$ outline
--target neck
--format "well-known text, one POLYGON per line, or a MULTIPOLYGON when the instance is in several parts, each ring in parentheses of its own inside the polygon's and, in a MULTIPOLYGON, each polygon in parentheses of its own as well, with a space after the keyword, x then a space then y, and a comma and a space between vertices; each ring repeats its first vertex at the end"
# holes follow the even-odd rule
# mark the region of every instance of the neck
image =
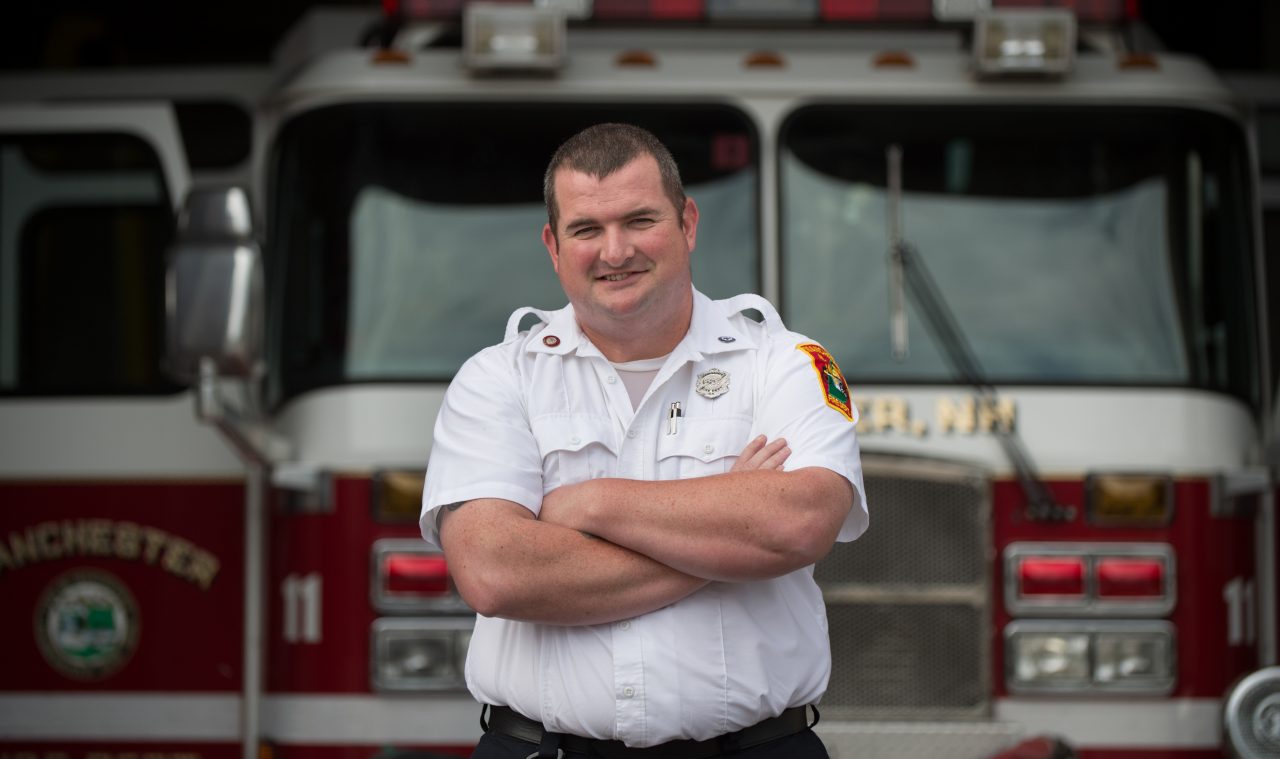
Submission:
POLYGON ((669 354, 683 339, 690 327, 692 314, 692 296, 682 307, 676 310, 671 316, 660 321, 650 320, 639 322, 635 319, 617 320, 601 324, 589 325, 579 319, 580 329, 610 362, 626 362, 660 357, 669 354))

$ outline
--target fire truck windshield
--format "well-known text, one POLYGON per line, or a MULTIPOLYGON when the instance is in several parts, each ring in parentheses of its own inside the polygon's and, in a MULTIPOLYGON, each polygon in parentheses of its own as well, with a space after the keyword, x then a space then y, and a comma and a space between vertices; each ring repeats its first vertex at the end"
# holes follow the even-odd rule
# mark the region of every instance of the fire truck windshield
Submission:
POLYGON ((283 128, 274 154, 270 217, 271 286, 275 288, 272 345, 282 371, 275 373, 271 396, 278 402, 313 387, 360 381, 445 381, 475 350, 500 341, 507 318, 520 305, 556 309, 566 302, 539 238, 546 219, 541 193, 543 171, 558 143, 593 122, 624 120, 650 128, 673 150, 688 192, 703 209, 693 266, 695 280, 712 298, 759 290, 758 179, 759 149, 749 121, 743 114, 723 106, 600 105, 348 104, 302 115, 283 128))
POLYGON ((790 327, 822 338, 854 383, 959 381, 916 306, 908 299, 909 353, 895 360, 890 339, 887 150, 901 148, 901 235, 923 259, 987 378, 992 383, 1196 386, 1232 394, 1252 404, 1258 403, 1256 318, 1249 201, 1250 184, 1243 132, 1223 118, 1201 112, 1167 109, 853 107, 821 104, 792 115, 781 134, 782 305, 790 327))

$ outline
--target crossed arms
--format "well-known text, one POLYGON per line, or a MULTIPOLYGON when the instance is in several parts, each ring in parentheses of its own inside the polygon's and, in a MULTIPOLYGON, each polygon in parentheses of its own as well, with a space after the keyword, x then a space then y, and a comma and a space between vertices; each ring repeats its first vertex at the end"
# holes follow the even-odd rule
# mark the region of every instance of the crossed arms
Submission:
POLYGON ((780 467, 790 453, 784 440, 767 441, 761 436, 748 444, 729 473, 683 480, 661 481, 598 479, 558 488, 545 496, 538 519, 520 504, 501 499, 478 499, 444 507, 440 521, 440 540, 462 597, 481 615, 555 624, 576 625, 604 623, 643 614, 682 599, 713 581, 747 581, 777 577, 813 563, 829 551, 854 498, 849 482, 831 470, 813 467, 787 472, 780 467))

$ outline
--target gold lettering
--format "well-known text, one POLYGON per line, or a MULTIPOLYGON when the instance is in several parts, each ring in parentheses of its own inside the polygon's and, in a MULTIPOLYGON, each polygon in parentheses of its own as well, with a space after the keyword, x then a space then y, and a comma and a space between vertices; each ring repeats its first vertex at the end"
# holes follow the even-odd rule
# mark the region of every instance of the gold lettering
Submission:
POLYGON ((957 404, 950 398, 939 398, 937 404, 937 413, 938 427, 941 432, 947 433, 958 432, 962 434, 972 434, 974 430, 976 421, 975 405, 973 398, 967 398, 957 404))
MULTIPOLYGON (((117 522, 106 519, 69 520, 41 522, 0 537, 0 572, 16 570, 38 562, 86 555, 115 557, 127 560, 140 560, 149 565, 157 564, 166 571, 208 591, 221 569, 220 558, 185 539, 173 536, 161 529, 125 521, 117 522)), ((0 759, 16 759, 16 755, 0 755, 0 759)), ((102 754, 107 759, 113 759, 115 754, 102 754)))
POLYGON ((186 577, 186 567, 191 555, 191 544, 187 541, 172 535, 166 545, 161 566, 167 571, 179 577, 186 577))
POLYGON ((870 434, 872 429, 868 415, 869 402, 865 399, 854 399, 854 404, 857 410, 858 417, 855 429, 856 433, 860 435, 870 434))
POLYGON ((143 558, 146 563, 150 565, 155 563, 158 556, 168 537, 167 533, 156 528, 150 527, 143 527, 142 531, 144 542, 143 558))
POLYGON ((872 401, 870 417, 873 430, 878 433, 892 430, 905 433, 910 432, 909 410, 906 402, 901 397, 877 397, 872 401))
POLYGON ((24 534, 14 532, 9 534, 9 544, 13 559, 16 566, 22 566, 37 560, 39 556, 36 552, 31 528, 24 534))
POLYGON ((86 553, 98 556, 110 556, 112 552, 111 547, 111 524, 110 520, 93 519, 91 520, 83 520, 87 523, 85 529, 86 541, 85 545, 86 553))
POLYGON ((207 551, 196 549, 193 553, 188 569, 188 577, 200 587, 205 590, 209 589, 220 569, 220 562, 217 557, 207 551))
POLYGON ((140 553, 141 537, 138 525, 130 522, 118 522, 115 529, 114 540, 114 552, 117 557, 130 560, 137 559, 140 553))
POLYGON ((43 560, 49 560, 61 558, 64 554, 62 547, 58 541, 59 525, 53 522, 45 522, 35 526, 36 546, 43 560))
POLYGON ((977 417, 977 424, 979 431, 991 433, 998 428, 1002 431, 1012 432, 1016 419, 1016 409, 1012 400, 1006 399, 997 399, 993 401, 985 401, 979 407, 977 417))
POLYGON ((67 520, 60 523, 64 556, 71 557, 86 554, 86 540, 81 523, 67 520))

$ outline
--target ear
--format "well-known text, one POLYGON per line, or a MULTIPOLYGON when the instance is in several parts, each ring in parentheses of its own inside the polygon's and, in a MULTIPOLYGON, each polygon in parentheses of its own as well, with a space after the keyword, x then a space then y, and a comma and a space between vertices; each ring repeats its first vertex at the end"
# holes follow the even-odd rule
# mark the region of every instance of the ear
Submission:
POLYGON ((687 247, 689 251, 693 251, 696 244, 697 225, 699 217, 699 213, 696 204, 692 198, 687 197, 682 215, 682 222, 683 232, 686 238, 687 247))
POLYGON ((549 224, 544 225, 542 233, 542 241, 547 250, 552 262, 554 270, 559 273, 558 241, 549 224))

